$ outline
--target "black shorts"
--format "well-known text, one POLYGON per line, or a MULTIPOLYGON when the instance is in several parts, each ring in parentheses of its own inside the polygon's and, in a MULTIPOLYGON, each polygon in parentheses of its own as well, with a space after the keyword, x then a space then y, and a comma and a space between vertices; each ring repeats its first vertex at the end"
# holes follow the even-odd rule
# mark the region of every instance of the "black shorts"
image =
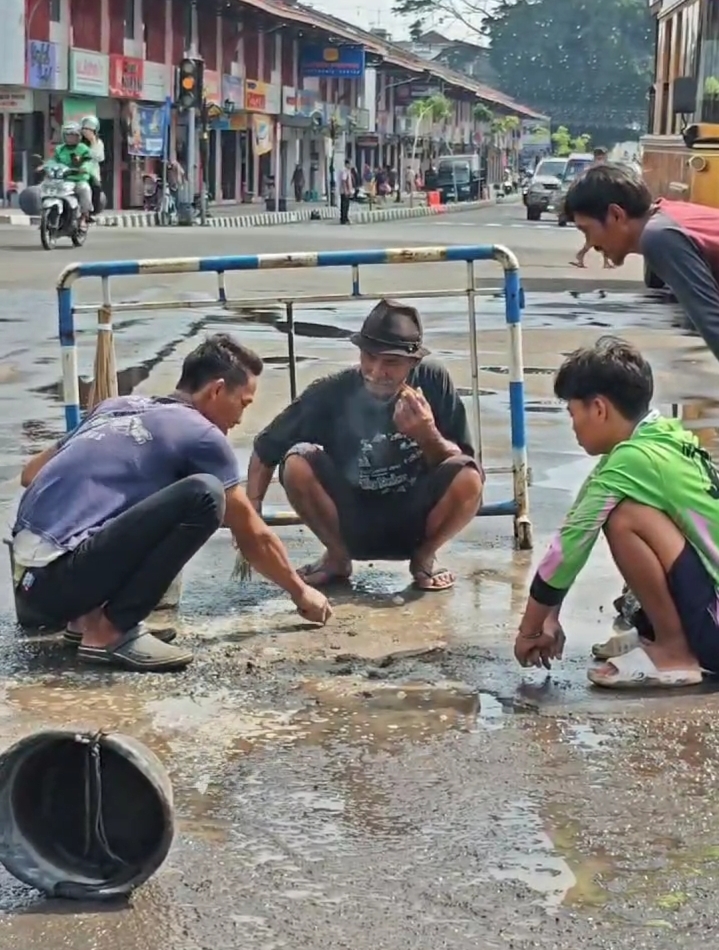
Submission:
MULTIPOLYGON (((719 648, 718 595, 716 585, 693 546, 687 541, 683 550, 667 574, 668 586, 690 648, 703 670, 719 674, 719 648)), ((653 640, 653 630, 644 616, 636 624, 641 635, 653 640)))
MULTIPOLYGON (((300 444, 292 448, 286 455, 299 454, 309 463, 315 476, 336 506, 342 539, 351 558, 358 560, 409 560, 424 540, 426 521, 431 511, 445 494, 458 472, 467 467, 479 468, 475 460, 468 456, 454 456, 419 477, 408 491, 383 494, 361 490, 350 484, 337 468, 332 460, 318 445, 300 444)), ((284 463, 279 472, 280 482, 284 484, 284 463)))

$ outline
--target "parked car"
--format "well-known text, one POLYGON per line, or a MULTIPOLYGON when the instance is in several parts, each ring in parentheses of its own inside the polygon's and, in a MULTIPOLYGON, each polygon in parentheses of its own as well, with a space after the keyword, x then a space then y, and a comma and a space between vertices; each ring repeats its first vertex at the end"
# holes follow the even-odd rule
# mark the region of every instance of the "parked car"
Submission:
POLYGON ((527 221, 539 221, 543 213, 547 211, 554 192, 560 188, 562 176, 567 164, 567 158, 549 157, 540 161, 535 170, 527 189, 524 199, 527 211, 527 221))
POLYGON ((567 192, 571 184, 595 163, 594 154, 582 153, 573 153, 568 157, 565 169, 561 177, 560 186, 554 193, 547 210, 557 215, 557 219, 559 227, 566 227, 568 222, 564 214, 564 204, 567 192))

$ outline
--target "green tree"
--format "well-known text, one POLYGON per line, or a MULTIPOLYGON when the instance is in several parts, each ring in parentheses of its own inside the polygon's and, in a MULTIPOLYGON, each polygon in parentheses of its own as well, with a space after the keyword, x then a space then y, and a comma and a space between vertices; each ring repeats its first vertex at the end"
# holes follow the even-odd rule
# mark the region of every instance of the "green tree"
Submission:
POLYGON ((555 153, 560 156, 566 156, 573 152, 586 152, 592 137, 587 132, 573 138, 567 126, 560 125, 551 136, 555 153))
POLYGON ((494 114, 490 108, 484 103, 479 102, 474 108, 473 113, 474 118, 478 123, 483 124, 491 123, 494 119, 494 114))
MULTIPOLYGON (((410 105, 408 111, 409 115, 414 119, 414 133, 411 157, 412 167, 414 168, 417 146, 422 126, 426 124, 429 128, 450 118, 452 114, 452 104, 444 95, 436 94, 417 100, 410 105)), ((413 203, 413 189, 410 195, 410 203, 413 203)))
POLYGON ((500 88, 518 100, 570 127, 637 127, 644 122, 646 114, 646 94, 653 77, 654 20, 646 0, 498 0, 488 11, 486 0, 398 0, 395 11, 415 19, 431 14, 461 23, 489 42, 491 64, 498 76, 500 88))

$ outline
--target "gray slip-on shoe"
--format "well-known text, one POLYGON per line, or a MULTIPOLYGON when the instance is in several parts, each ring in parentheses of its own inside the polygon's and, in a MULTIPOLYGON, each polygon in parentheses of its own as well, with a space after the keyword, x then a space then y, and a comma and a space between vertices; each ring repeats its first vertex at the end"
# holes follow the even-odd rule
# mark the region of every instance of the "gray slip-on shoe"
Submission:
MULTIPOLYGON (((177 638, 177 631, 171 627, 158 629, 149 629, 148 632, 164 643, 171 643, 177 638)), ((63 641, 69 645, 80 645, 82 638, 82 634, 77 631, 66 628, 63 632, 63 641)))
POLYGON ((124 635, 121 639, 110 647, 102 648, 80 645, 77 652, 78 658, 84 662, 114 667, 131 671, 164 672, 184 669, 192 662, 193 656, 191 652, 175 645, 163 642, 142 626, 138 626, 124 635))

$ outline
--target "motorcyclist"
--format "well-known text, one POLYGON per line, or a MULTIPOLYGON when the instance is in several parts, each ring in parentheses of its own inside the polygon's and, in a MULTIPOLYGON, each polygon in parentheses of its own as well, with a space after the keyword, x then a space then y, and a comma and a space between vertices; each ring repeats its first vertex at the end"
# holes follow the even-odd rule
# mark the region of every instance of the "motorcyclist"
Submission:
POLYGON ((93 158, 92 171, 92 176, 90 180, 93 202, 93 217, 102 211, 102 195, 101 166, 105 160, 105 151, 104 144, 99 135, 100 123, 95 115, 87 115, 81 121, 82 140, 89 148, 93 158))
POLYGON ((82 140, 80 124, 73 122, 63 124, 62 131, 62 143, 55 149, 54 158, 56 162, 71 170, 65 175, 67 179, 75 184, 75 192, 79 201, 83 224, 86 224, 92 211, 92 192, 90 184, 93 158, 90 149, 82 140))

